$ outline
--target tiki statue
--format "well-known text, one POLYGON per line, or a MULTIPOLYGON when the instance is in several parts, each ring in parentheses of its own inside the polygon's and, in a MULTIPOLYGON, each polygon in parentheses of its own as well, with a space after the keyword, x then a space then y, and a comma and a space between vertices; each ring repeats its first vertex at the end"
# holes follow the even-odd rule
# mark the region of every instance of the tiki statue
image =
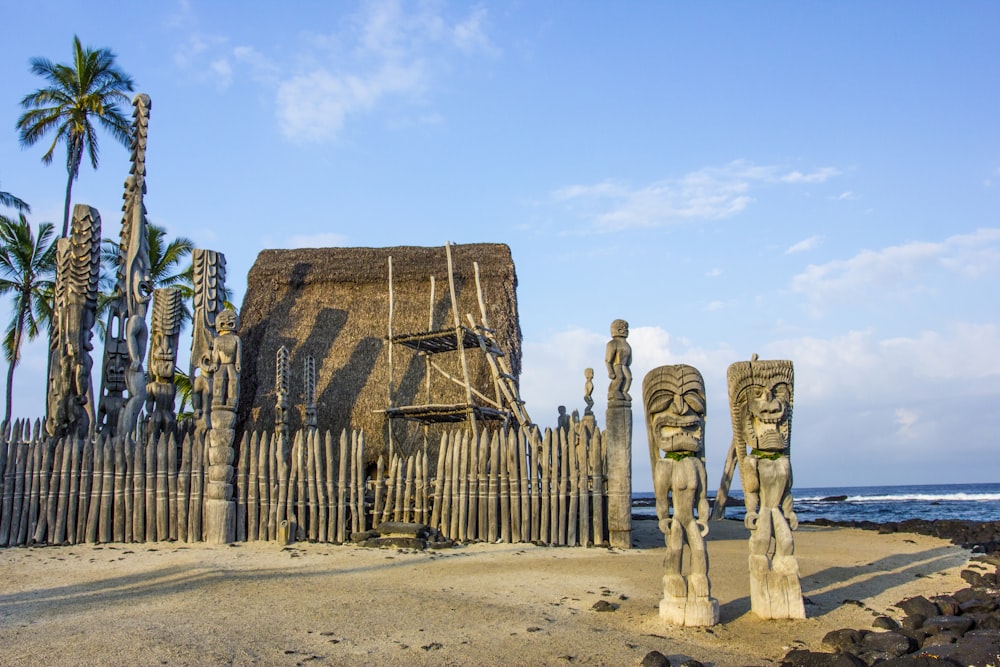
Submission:
POLYGON ((60 437, 67 434, 86 436, 95 420, 93 392, 91 387, 92 351, 92 331, 96 316, 98 279, 100 266, 100 252, 101 220, 97 210, 85 205, 75 205, 70 236, 57 241, 56 260, 55 308, 50 345, 50 367, 45 431, 49 436, 60 437))
POLYGON ((765 619, 805 618, 792 534, 798 523, 793 507, 790 447, 794 376, 792 361, 777 360, 761 361, 754 354, 750 362, 735 362, 727 370, 734 445, 739 462, 746 507, 745 525, 751 531, 750 546, 751 604, 754 613, 765 619))
POLYGON ((234 310, 226 309, 217 316, 216 323, 218 334, 213 343, 210 368, 213 375, 213 398, 212 405, 213 411, 220 408, 234 412, 237 408, 239 396, 239 375, 241 371, 242 348, 240 339, 235 332, 239 325, 239 318, 234 310))
POLYGON ((193 305, 192 338, 189 373, 192 383, 192 406, 198 432, 203 432, 210 427, 210 417, 212 398, 211 355, 212 346, 216 333, 216 317, 224 308, 225 294, 226 260, 222 254, 211 250, 195 249, 192 254, 193 284, 193 305))
POLYGON ((655 367, 644 377, 643 388, 647 431, 659 526, 665 537, 667 552, 664 562, 664 597, 660 603, 660 616, 669 624, 679 626, 709 626, 718 622, 719 610, 718 601, 710 596, 707 553, 704 538, 708 531, 709 506, 707 495, 704 450, 706 399, 703 379, 698 370, 687 364, 655 367), (682 555, 686 544, 690 553, 690 573, 686 581, 682 573, 682 555))
POLYGON ((153 305, 151 336, 151 343, 149 351, 149 370, 152 380, 147 386, 146 411, 150 419, 151 432, 154 438, 158 438, 160 433, 173 431, 176 424, 176 416, 174 410, 174 403, 176 388, 173 381, 176 362, 183 307, 181 291, 176 288, 171 287, 154 290, 153 305))
POLYGON ((631 348, 627 341, 628 333, 628 322, 622 319, 617 319, 612 322, 610 329, 612 340, 608 342, 606 349, 606 365, 610 381, 608 392, 608 407, 630 407, 632 398, 629 394, 632 378, 630 367, 631 361, 631 348))

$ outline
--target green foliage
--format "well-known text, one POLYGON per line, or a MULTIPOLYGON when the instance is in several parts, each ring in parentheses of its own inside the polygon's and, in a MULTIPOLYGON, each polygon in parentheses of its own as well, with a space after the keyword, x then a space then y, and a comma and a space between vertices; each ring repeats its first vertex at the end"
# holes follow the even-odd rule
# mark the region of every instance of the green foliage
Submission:
POLYGON ((83 154, 87 154, 94 169, 99 165, 99 144, 94 119, 117 141, 127 147, 130 142, 130 122, 118 105, 129 105, 128 93, 134 89, 133 79, 115 66, 115 54, 107 48, 98 49, 84 48, 78 37, 73 37, 73 61, 69 64, 55 64, 45 58, 31 58, 31 71, 46 81, 45 86, 25 96, 20 105, 27 110, 19 119, 16 125, 22 146, 32 146, 50 133, 54 138, 42 158, 43 164, 51 164, 57 145, 66 144, 68 173, 62 236, 68 233, 72 183, 78 176, 83 154))
POLYGON ((20 359, 21 347, 26 334, 28 341, 36 338, 51 317, 54 292, 54 280, 56 264, 56 246, 53 239, 54 231, 51 223, 39 224, 37 236, 22 213, 17 221, 6 219, 0 220, 0 295, 13 295, 11 318, 4 331, 3 345, 4 357, 9 362, 6 389, 6 405, 5 420, 10 419, 14 369, 20 359))

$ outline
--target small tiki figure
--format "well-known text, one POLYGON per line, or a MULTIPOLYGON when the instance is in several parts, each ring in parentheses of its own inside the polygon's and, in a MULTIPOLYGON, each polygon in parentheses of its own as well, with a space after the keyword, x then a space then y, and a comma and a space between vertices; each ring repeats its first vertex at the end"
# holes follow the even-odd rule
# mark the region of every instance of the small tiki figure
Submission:
POLYGON ((231 309, 226 309, 217 316, 216 323, 218 334, 213 342, 211 360, 213 395, 212 408, 214 413, 217 409, 236 410, 239 398, 239 375, 241 371, 242 348, 240 339, 235 333, 239 323, 238 315, 231 309))
POLYGON ((612 322, 610 329, 612 340, 608 342, 606 349, 606 364, 610 381, 608 392, 608 407, 627 407, 631 405, 631 398, 629 394, 632 378, 630 367, 631 361, 631 348, 627 341, 628 333, 628 322, 622 319, 617 319, 612 322))
POLYGON ((584 372, 585 380, 585 388, 584 401, 586 406, 584 412, 585 415, 591 415, 593 412, 594 401, 592 397, 594 386, 593 384, 594 372, 593 368, 586 368, 584 372))
POLYGON ((708 573, 708 557, 703 537, 708 533, 709 506, 706 490, 706 470, 704 456, 706 401, 704 382, 698 370, 688 365, 659 366, 646 374, 643 384, 643 396, 659 527, 664 534, 667 552, 664 562, 664 597, 660 604, 660 616, 669 624, 679 626, 710 626, 718 622, 719 608, 717 600, 711 597, 708 573), (690 551, 690 573, 686 580, 682 574, 682 557, 685 543, 690 551))
POLYGON ((728 368, 728 384, 733 426, 734 446, 739 460, 746 507, 745 525, 751 531, 750 546, 751 605, 754 613, 764 619, 796 619, 805 618, 792 532, 798 527, 791 492, 793 478, 789 455, 794 379, 792 362, 783 360, 760 361, 754 354, 750 362, 735 362, 728 368))

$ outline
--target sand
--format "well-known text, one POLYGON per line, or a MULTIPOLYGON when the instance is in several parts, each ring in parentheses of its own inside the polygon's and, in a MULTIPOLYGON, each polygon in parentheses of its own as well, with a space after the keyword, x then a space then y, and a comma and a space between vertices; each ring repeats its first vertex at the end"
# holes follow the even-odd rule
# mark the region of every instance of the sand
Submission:
POLYGON ((855 529, 802 526, 795 537, 808 617, 805 621, 760 621, 749 610, 746 531, 738 521, 714 522, 709 539, 711 589, 721 606, 721 623, 711 629, 678 629, 665 626, 658 617, 664 541, 654 521, 636 521, 631 551, 477 544, 439 551, 405 552, 319 544, 246 543, 230 546, 158 544, 13 548, 0 550, 0 663, 7 665, 349 665, 637 665, 650 650, 659 650, 675 664, 688 657, 721 666, 776 663, 790 648, 820 649, 824 633, 840 627, 869 628, 875 614, 902 617, 892 604, 906 597, 949 592, 965 586, 958 573, 970 554, 937 538, 905 534, 880 535, 855 529), (601 599, 618 606, 615 611, 599 612, 591 609, 601 599))

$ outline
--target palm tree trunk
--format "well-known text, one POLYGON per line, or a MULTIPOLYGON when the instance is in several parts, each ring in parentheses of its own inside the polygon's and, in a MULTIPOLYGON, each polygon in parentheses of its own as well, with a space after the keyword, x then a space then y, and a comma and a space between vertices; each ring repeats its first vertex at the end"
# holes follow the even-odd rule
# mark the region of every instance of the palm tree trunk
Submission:
POLYGON ((70 213, 72 186, 77 174, 82 157, 82 148, 77 140, 70 140, 68 150, 69 151, 67 165, 68 176, 65 199, 64 210, 64 219, 60 238, 68 237, 70 213))
POLYGON ((17 327, 15 330, 12 353, 6 381, 6 398, 4 423, 10 423, 12 408, 12 391, 14 371, 20 355, 20 348, 26 310, 26 303, 22 297, 18 310, 17 327))

